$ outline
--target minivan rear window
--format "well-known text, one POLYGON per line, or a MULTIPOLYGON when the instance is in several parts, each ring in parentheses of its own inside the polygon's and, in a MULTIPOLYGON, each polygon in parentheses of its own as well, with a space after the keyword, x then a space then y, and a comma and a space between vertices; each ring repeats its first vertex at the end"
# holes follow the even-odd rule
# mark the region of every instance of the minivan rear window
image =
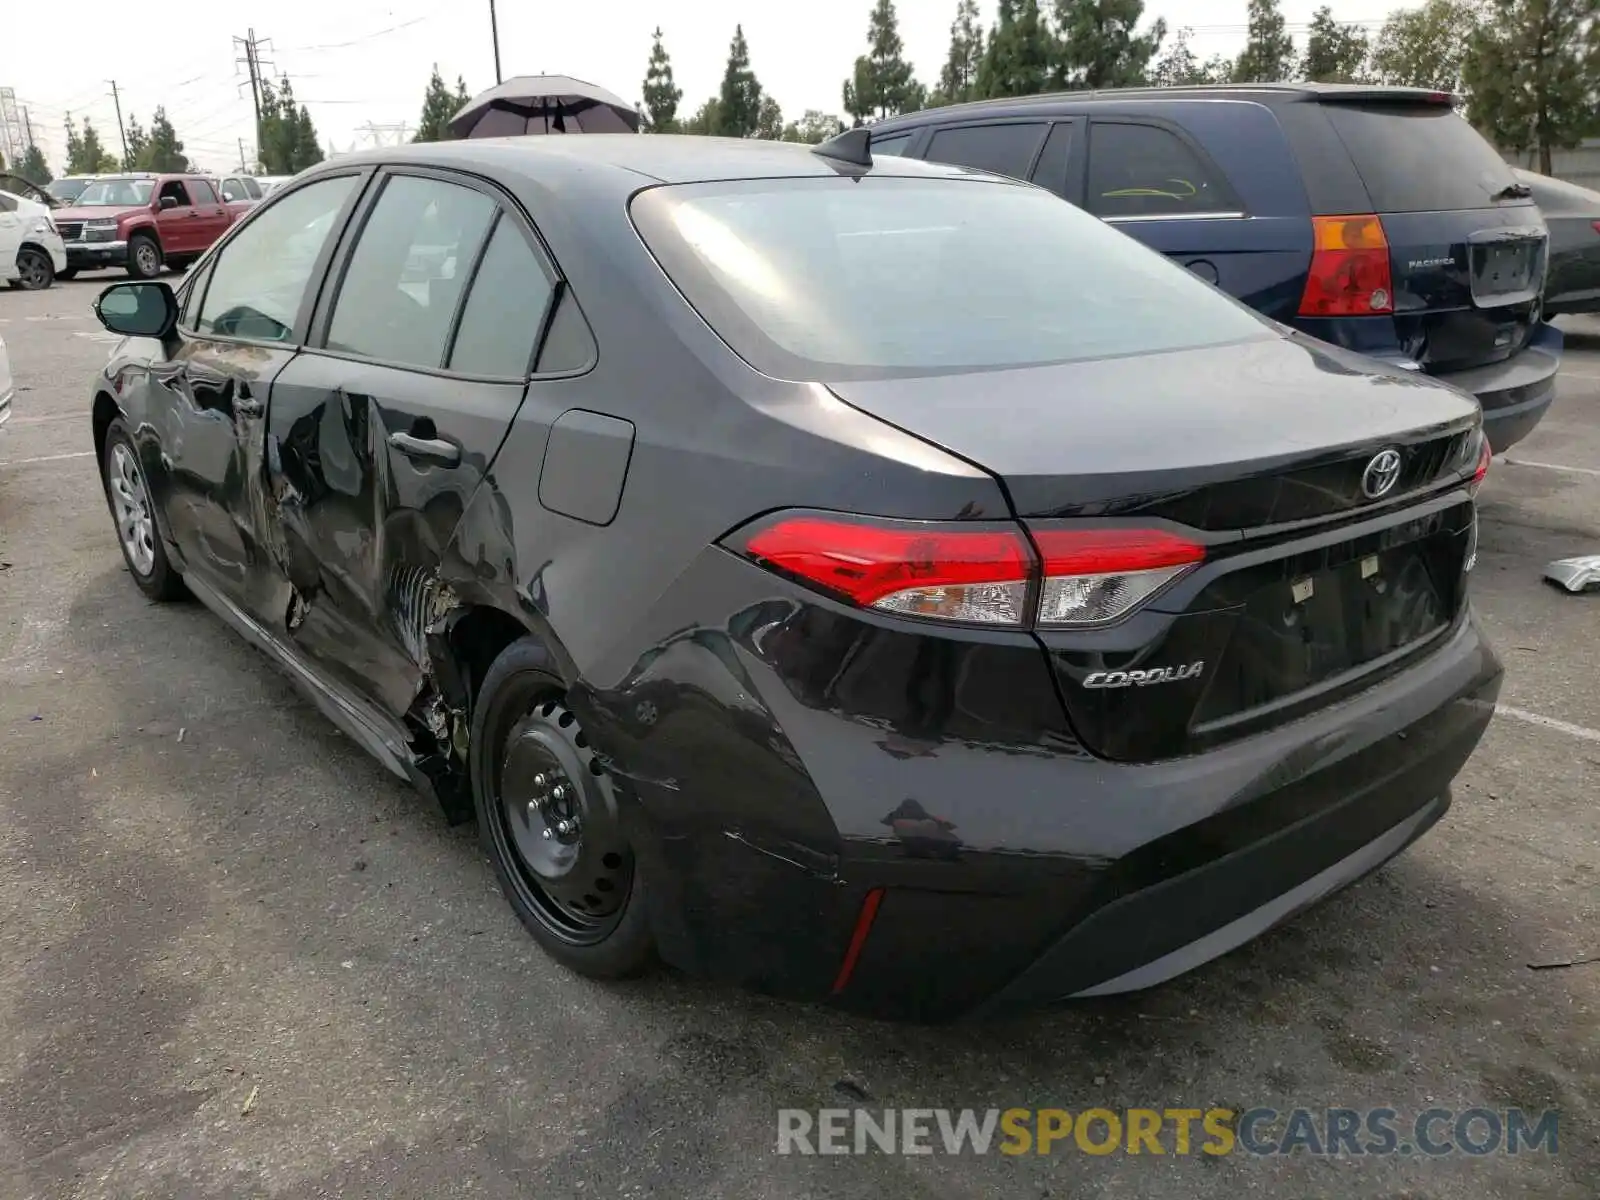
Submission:
POLYGON ((1322 105, 1364 182, 1376 213, 1463 210, 1496 206, 1493 196, 1516 182, 1509 165, 1471 125, 1444 105, 1339 103, 1322 105))
POLYGON ((681 292, 739 356, 768 375, 822 381, 945 373, 1167 352, 1275 335, 1265 321, 1163 256, 1042 189, 990 180, 924 179, 868 175, 664 186, 642 192, 631 209, 640 234, 681 292))

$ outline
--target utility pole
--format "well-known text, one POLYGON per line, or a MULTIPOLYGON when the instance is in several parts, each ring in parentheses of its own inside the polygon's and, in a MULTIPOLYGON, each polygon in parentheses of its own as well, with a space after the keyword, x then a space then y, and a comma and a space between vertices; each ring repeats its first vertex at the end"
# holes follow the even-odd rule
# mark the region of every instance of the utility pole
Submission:
POLYGON ((494 51, 495 79, 498 86, 502 81, 495 2, 495 0, 489 0, 489 5, 491 24, 491 29, 494 51))
POLYGON ((247 171, 244 146, 241 136, 237 139, 240 159, 240 171, 243 172, 247 171))
POLYGON ((108 80, 111 86, 114 103, 119 126, 119 133, 123 151, 123 163, 125 168, 130 168, 126 131, 120 107, 120 100, 116 80, 108 80))
POLYGON ((36 146, 32 132, 28 110, 25 106, 22 110, 23 121, 26 133, 27 146, 30 151, 36 146))
POLYGON ((260 80, 256 49, 256 40, 252 27, 245 38, 234 37, 232 41, 243 49, 243 58, 236 57, 236 65, 243 64, 248 68, 249 80, 257 130, 261 124, 261 99, 260 80))

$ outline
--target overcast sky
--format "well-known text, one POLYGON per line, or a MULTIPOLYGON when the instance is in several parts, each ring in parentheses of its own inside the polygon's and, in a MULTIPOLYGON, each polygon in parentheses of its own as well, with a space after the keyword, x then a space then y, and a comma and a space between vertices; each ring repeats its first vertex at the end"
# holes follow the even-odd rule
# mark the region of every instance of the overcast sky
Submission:
MULTIPOLYGON (((163 103, 191 157, 208 170, 238 165, 240 138, 249 152, 254 138, 250 98, 234 37, 244 37, 252 20, 274 74, 288 74, 324 141, 341 151, 374 143, 367 126, 415 125, 428 75, 434 62, 451 83, 461 74, 473 93, 494 84, 488 0, 276 0, 248 18, 245 4, 161 1, 159 21, 125 26, 130 9, 111 0, 80 0, 66 25, 54 3, 5 0, 5 35, 0 51, 0 87, 13 87, 56 172, 62 171, 64 117, 91 118, 109 149, 118 150, 116 117, 108 80, 117 80, 124 117, 136 116, 147 128, 153 108, 163 103)), ((791 119, 810 107, 838 113, 841 84, 864 45, 871 0, 809 0, 797 5, 736 0, 603 0, 592 7, 548 0, 497 0, 503 74, 565 73, 597 83, 637 101, 654 27, 662 26, 687 114, 717 90, 735 24, 742 21, 757 76, 791 119)), ((1243 42, 1247 0, 1148 0, 1145 18, 1165 17, 1170 27, 1191 26, 1196 54, 1235 53, 1243 42)), ((899 20, 908 55, 922 80, 934 82, 947 49, 956 0, 898 0, 899 20)), ((1337 18, 1376 29, 1389 11, 1421 0, 1330 0, 1337 18)), ((1320 0, 1282 0, 1291 32, 1300 36, 1320 0)), ((993 20, 995 0, 979 0, 986 23, 993 20)))

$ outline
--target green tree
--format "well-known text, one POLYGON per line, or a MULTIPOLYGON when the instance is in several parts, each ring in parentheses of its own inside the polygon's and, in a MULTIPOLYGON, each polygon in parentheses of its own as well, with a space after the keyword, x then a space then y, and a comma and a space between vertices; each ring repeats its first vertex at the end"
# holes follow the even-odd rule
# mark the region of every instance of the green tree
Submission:
POLYGON ((816 110, 807 110, 798 121, 789 123, 783 128, 782 141, 817 145, 843 131, 845 125, 837 116, 816 110))
POLYGON ((36 144, 31 144, 25 153, 17 172, 36 185, 42 186, 52 181, 53 176, 42 149, 36 144))
POLYGON ((904 58, 904 46, 898 30, 897 14, 892 0, 877 0, 869 19, 868 53, 856 59, 852 78, 843 85, 844 109, 858 125, 871 118, 881 119, 922 107, 925 95, 915 81, 913 68, 904 58))
POLYGON ((1054 0, 1054 18, 1058 36, 1054 49, 1051 82, 1057 88, 1101 88, 1139 85, 1146 82, 1155 56, 1167 32, 1166 22, 1158 17, 1144 34, 1135 33, 1144 11, 1144 0, 1054 0))
POLYGON ((1371 66, 1377 81, 1387 85, 1420 87, 1464 94, 1463 69, 1470 40, 1484 20, 1484 0, 1429 0, 1418 8, 1393 11, 1379 30, 1373 49, 1371 66))
POLYGON ((67 151, 66 174, 73 175, 108 173, 114 172, 120 168, 120 160, 102 145, 98 132, 88 118, 84 120, 81 131, 76 128, 69 115, 66 119, 67 151))
POLYGON ((1242 83, 1257 82, 1277 82, 1291 79, 1296 66, 1293 39, 1287 32, 1284 18, 1279 7, 1279 0, 1248 0, 1248 31, 1246 45, 1234 63, 1233 81, 1242 83))
MULTIPOLYGON (((449 122, 465 101, 448 89, 435 63, 425 90, 424 99, 416 133, 412 138, 413 142, 438 142, 450 139, 449 122)), ((463 92, 465 81, 459 81, 463 92)))
POLYGON ((1551 174, 1553 149, 1574 147, 1595 125, 1596 106, 1600 96, 1600 0, 1493 0, 1488 19, 1470 38, 1462 74, 1471 97, 1469 111, 1474 123, 1502 149, 1522 152, 1537 149, 1540 173, 1551 174))
POLYGON ((1340 25, 1334 18, 1330 6, 1324 5, 1315 12, 1310 23, 1304 54, 1301 60, 1300 73, 1304 79, 1321 82, 1360 82, 1365 78, 1369 49, 1368 35, 1360 26, 1340 25))
POLYGON ((956 17, 951 26, 951 41, 946 62, 941 69, 938 85, 928 103, 933 106, 966 102, 975 98, 980 67, 984 56, 984 36, 976 0, 959 0, 956 17))
POLYGON ((1150 73, 1151 82, 1157 86, 1170 87, 1228 83, 1233 79, 1234 61, 1216 53, 1202 63, 1189 46, 1193 31, 1186 27, 1178 31, 1168 49, 1154 64, 1150 73))
POLYGON ((146 169, 141 163, 148 139, 147 135, 134 114, 130 111, 126 124, 124 134, 127 149, 122 164, 122 170, 133 171, 146 169))
POLYGON ((669 133, 677 131, 677 107, 682 98, 682 89, 676 86, 671 60, 664 47, 662 30, 659 26, 654 30, 652 47, 643 84, 643 102, 646 120, 645 125, 650 132, 669 133))
POLYGON ((731 44, 717 105, 717 133, 723 136, 750 137, 756 133, 760 121, 762 89, 750 65, 749 49, 742 27, 738 25, 731 44))
MULTIPOLYGON (((153 114, 150 129, 137 156, 138 169, 159 172, 188 172, 192 167, 184 151, 184 144, 178 137, 163 107, 158 106, 153 114)), ((129 147, 131 153, 133 146, 133 138, 130 130, 129 147)))
POLYGON ((1038 0, 999 0, 997 23, 991 32, 979 72, 978 93, 985 98, 1011 97, 1037 94, 1045 90, 1050 70, 1051 38, 1040 14, 1038 0))
POLYGON ((783 114, 780 105, 772 95, 766 93, 761 102, 756 130, 752 136, 756 138, 768 140, 781 140, 784 130, 783 114))
POLYGON ((721 132, 720 101, 714 97, 704 102, 690 118, 680 124, 680 133, 707 136, 715 136, 721 132))
POLYGON ((285 78, 280 80, 276 90, 267 82, 263 82, 262 118, 257 140, 260 161, 265 174, 292 175, 324 159, 323 150, 308 111, 303 105, 296 106, 290 81, 285 78))

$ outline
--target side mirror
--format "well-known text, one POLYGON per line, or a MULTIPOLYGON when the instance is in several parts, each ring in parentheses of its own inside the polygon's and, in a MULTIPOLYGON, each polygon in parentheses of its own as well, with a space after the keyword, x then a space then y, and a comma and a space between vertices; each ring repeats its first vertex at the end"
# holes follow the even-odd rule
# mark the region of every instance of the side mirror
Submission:
POLYGON ((179 314, 179 306, 171 287, 166 282, 129 282, 110 286, 101 293, 94 305, 94 313, 107 330, 127 336, 161 339, 164 343, 173 334, 179 314))
POLYGON ((158 204, 161 210, 173 209, 178 207, 178 201, 175 196, 168 195, 164 195, 159 198, 158 204))

